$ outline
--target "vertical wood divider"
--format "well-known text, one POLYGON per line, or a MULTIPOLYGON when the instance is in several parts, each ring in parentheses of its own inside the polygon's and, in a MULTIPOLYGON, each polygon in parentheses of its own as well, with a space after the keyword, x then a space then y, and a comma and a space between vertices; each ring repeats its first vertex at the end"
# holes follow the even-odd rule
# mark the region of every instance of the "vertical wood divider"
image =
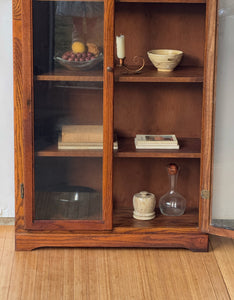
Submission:
POLYGON ((104 70, 103 103, 103 115, 104 139, 103 162, 103 218, 105 225, 105 229, 112 229, 112 213, 113 207, 112 198, 113 164, 113 108, 114 86, 114 6, 115 0, 104 0, 104 9, 105 13, 104 20, 104 70))

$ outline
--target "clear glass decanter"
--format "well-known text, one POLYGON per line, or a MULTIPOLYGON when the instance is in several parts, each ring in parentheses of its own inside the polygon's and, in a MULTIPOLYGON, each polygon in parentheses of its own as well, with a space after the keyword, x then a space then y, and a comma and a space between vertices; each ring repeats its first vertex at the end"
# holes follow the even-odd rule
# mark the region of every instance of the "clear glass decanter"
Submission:
POLYGON ((159 207, 162 214, 168 216, 178 216, 183 215, 186 207, 186 199, 176 191, 176 187, 179 168, 176 164, 172 163, 173 164, 169 164, 167 169, 170 182, 170 191, 165 194, 160 198, 159 203, 159 207))

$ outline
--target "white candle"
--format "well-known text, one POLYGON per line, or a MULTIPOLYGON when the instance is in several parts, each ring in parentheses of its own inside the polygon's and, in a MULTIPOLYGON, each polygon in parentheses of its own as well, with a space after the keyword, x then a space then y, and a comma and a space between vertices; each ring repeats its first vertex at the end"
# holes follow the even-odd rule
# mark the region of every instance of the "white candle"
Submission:
POLYGON ((125 39, 124 35, 119 35, 121 36, 116 36, 116 42, 117 52, 117 56, 120 60, 121 59, 125 58, 125 39))

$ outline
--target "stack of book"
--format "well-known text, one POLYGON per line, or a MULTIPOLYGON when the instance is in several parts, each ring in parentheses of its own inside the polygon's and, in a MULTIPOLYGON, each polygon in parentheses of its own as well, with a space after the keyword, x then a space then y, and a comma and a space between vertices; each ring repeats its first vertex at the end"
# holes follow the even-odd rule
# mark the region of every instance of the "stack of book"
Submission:
POLYGON ((179 146, 178 141, 175 135, 136 135, 135 140, 135 145, 136 149, 179 149, 179 146))
MULTIPOLYGON (((103 126, 101 125, 63 125, 62 128, 61 136, 59 137, 58 144, 58 149, 61 150, 102 150, 103 148, 103 126)), ((119 148, 118 147, 117 142, 114 143, 114 149, 115 149, 119 148)))

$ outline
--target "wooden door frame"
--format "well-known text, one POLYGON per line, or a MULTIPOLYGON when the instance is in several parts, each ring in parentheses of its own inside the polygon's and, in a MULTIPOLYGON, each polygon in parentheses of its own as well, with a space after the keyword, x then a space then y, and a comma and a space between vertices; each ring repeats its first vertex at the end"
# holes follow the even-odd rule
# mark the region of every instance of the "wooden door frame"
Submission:
POLYGON ((222 228, 218 228, 211 225, 212 217, 212 196, 213 186, 212 188, 213 181, 214 151, 214 140, 215 118, 216 88, 217 58, 218 30, 218 0, 207 0, 206 27, 206 33, 205 62, 206 62, 204 70, 204 89, 202 127, 202 149, 201 172, 201 194, 203 190, 208 191, 207 197, 201 197, 200 202, 201 212, 200 217, 202 231, 208 233, 220 236, 234 238, 234 231, 222 228))
MULTIPOLYGON (((23 88, 21 101, 22 109, 22 120, 21 127, 22 131, 23 161, 23 178, 22 182, 24 187, 24 194, 23 205, 20 201, 24 211, 23 214, 24 220, 23 225, 24 229, 39 230, 81 230, 85 229, 90 230, 108 230, 112 229, 112 195, 113 135, 113 98, 114 76, 113 72, 107 72, 107 66, 114 68, 114 61, 113 57, 114 49, 114 0, 104 0, 104 61, 103 104, 104 145, 103 154, 103 209, 102 220, 37 220, 33 220, 34 212, 34 156, 34 134, 33 130, 34 126, 33 75, 33 32, 32 23, 33 19, 32 10, 32 0, 14 0, 13 7, 13 14, 15 8, 20 6, 20 11, 22 16, 20 24, 16 27, 22 30, 21 42, 22 40, 22 79, 21 83, 23 88)), ((14 56, 15 62, 18 59, 17 54, 14 56)), ((18 173, 18 165, 16 165, 16 173, 18 173)), ((16 90, 15 98, 19 97, 16 90)), ((16 36, 16 30, 14 30, 14 39, 16 36)), ((19 185, 15 188, 19 190, 19 185)))
POLYGON ((210 198, 209 196, 211 189, 212 152, 213 124, 214 100, 214 86, 213 82, 215 77, 215 52, 216 38, 217 10, 217 0, 207 0, 206 7, 206 41, 204 59, 204 71, 203 94, 202 119, 201 153, 201 173, 200 192, 204 191, 208 191, 207 197, 202 197, 202 194, 200 194, 200 220, 201 230, 204 232, 208 232, 210 213, 210 198))

